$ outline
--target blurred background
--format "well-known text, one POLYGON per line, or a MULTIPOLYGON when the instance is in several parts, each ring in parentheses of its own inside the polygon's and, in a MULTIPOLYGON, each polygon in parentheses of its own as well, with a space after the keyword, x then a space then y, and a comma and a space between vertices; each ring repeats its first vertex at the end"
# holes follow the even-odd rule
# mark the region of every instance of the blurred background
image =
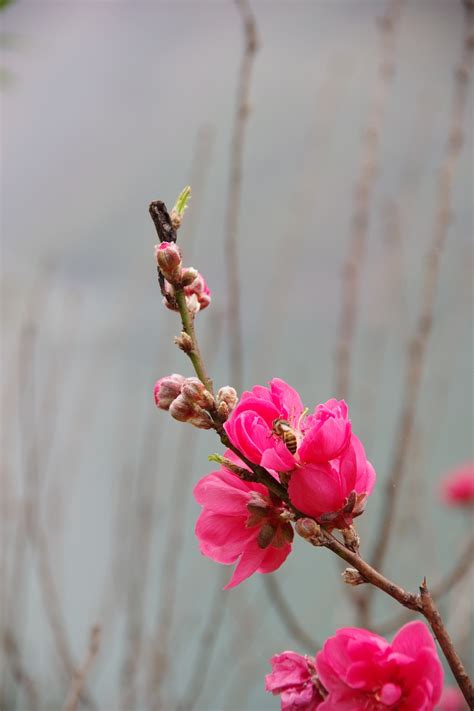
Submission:
MULTIPOLYGON (((384 488, 403 444, 393 531, 383 570, 413 591, 424 575, 436 584, 453 569, 473 522, 440 504, 437 484, 447 471, 472 457, 473 268, 472 231, 473 152, 467 9, 457 0, 274 0, 257 0, 249 6, 225 0, 160 1, 18 0, 1 12, 2 188, 2 447, 0 535, 0 707, 7 710, 62 709, 76 671, 86 660, 92 626, 100 625, 99 647, 86 678, 79 707, 103 710, 267 710, 280 704, 263 690, 268 657, 287 648, 309 654, 339 627, 358 622, 352 589, 343 589, 339 566, 330 553, 295 541, 294 553, 274 576, 255 576, 234 590, 221 592, 232 571, 200 556, 193 530, 199 510, 192 496, 193 485, 211 469, 206 456, 220 449, 214 435, 179 424, 154 407, 153 384, 170 371, 191 375, 190 365, 173 344, 179 319, 161 306, 153 254, 156 235, 147 211, 150 200, 161 198, 170 206, 187 183, 194 191, 179 237, 187 262, 203 272, 214 295, 211 307, 196 317, 202 349, 216 385, 235 384, 244 390, 278 375, 298 389, 308 407, 338 394, 349 401, 353 425, 378 473, 379 483, 360 522, 363 554, 371 552, 380 530, 384 488), (243 356, 241 377, 230 352, 240 338, 243 356), (258 52, 245 41, 245 27, 258 33, 258 52), (228 312, 239 299, 242 333, 228 312), (400 439, 400 427, 408 422, 408 437, 400 439)), ((439 603, 466 663, 472 665, 471 579, 465 574, 439 603)), ((389 632, 397 604, 376 592, 370 627, 389 632)))

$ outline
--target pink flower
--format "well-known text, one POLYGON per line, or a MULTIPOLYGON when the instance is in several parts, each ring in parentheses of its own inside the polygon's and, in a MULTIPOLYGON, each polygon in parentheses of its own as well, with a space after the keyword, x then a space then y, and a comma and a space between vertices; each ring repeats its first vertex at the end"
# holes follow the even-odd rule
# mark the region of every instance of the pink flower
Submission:
POLYGON ((468 711, 468 707, 463 695, 459 689, 455 687, 446 687, 443 691, 439 704, 437 707, 437 711, 468 711))
POLYGON ((468 506, 474 504, 474 462, 470 462, 451 471, 441 482, 440 491, 441 498, 444 503, 449 506, 468 506))
POLYGON ((329 694, 320 706, 318 711, 432 711, 440 698, 443 685, 443 670, 437 654, 434 641, 426 626, 422 622, 414 621, 401 628, 391 644, 381 637, 364 629, 344 628, 337 631, 335 636, 328 639, 316 657, 316 668, 319 679, 329 694))
POLYGON ((293 504, 303 512, 333 527, 344 528, 351 525, 353 518, 361 514, 375 483, 375 471, 366 458, 362 444, 352 432, 346 402, 332 399, 316 407, 314 414, 307 415, 298 393, 282 380, 273 379, 267 388, 256 385, 251 392, 245 392, 224 426, 229 439, 249 460, 280 473, 282 481, 289 480, 288 491, 293 504))
POLYGON ((353 434, 350 446, 340 458, 327 463, 309 464, 294 471, 289 482, 288 491, 291 501, 298 509, 330 527, 345 528, 351 525, 353 518, 360 515, 364 510, 366 501, 373 489, 376 477, 374 469, 366 457, 362 442, 353 434))
POLYGON ((272 672, 266 676, 265 690, 275 695, 281 694, 281 711, 313 711, 319 707, 323 700, 319 689, 314 660, 291 651, 286 651, 280 654, 273 656, 270 662, 272 666, 272 672))
POLYGON ((351 424, 348 418, 348 408, 345 402, 332 399, 323 404, 318 405, 314 414, 307 417, 304 422, 305 434, 298 451, 301 461, 308 463, 319 463, 334 459, 340 455, 348 447, 351 436, 351 424))
MULTIPOLYGON (((270 496, 266 487, 260 484, 241 480, 233 473, 223 467, 219 471, 213 472, 199 481, 194 490, 195 499, 203 508, 196 524, 195 532, 199 541, 201 553, 220 563, 231 564, 238 562, 231 579, 225 589, 235 586, 256 572, 269 573, 280 567, 292 549, 293 529, 283 516, 284 510, 283 504, 270 496)), ((229 449, 224 456, 243 466, 229 449)))

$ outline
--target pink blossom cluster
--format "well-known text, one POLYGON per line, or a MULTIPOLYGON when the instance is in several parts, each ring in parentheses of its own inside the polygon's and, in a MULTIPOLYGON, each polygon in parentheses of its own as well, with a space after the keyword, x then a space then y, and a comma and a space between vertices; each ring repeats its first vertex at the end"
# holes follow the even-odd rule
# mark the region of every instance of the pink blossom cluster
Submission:
POLYGON ((180 248, 174 242, 163 242, 155 246, 155 255, 157 264, 165 280, 165 291, 170 298, 164 298, 164 305, 173 310, 177 310, 174 300, 175 288, 182 288, 185 296, 187 308, 193 315, 204 309, 211 303, 211 293, 202 275, 192 267, 183 268, 180 248))
MULTIPOLYGON (((227 436, 236 449, 250 461, 263 466, 286 486, 292 503, 301 511, 314 517, 328 528, 350 526, 354 517, 362 513, 367 496, 371 493, 375 480, 375 472, 366 458, 362 444, 352 432, 345 402, 333 400, 316 407, 314 413, 307 416, 298 393, 282 380, 273 379, 268 388, 258 386, 243 394, 224 426, 227 436), (288 423, 296 443, 293 453, 274 428, 277 421, 288 423)), ((195 529, 202 553, 218 562, 227 564, 238 563, 227 587, 234 587, 254 573, 269 573, 281 566, 291 551, 293 535, 288 506, 261 484, 243 480, 228 466, 223 465, 200 481, 195 489, 195 499, 203 507, 195 529)), ((245 471, 248 467, 229 449, 224 456, 245 471)))
POLYGON ((474 505, 474 462, 469 462, 453 470, 441 481, 440 494, 442 501, 449 506, 461 507, 474 505))
POLYGON ((321 651, 313 659, 290 652, 284 652, 271 658, 272 673, 266 676, 266 691, 281 695, 281 711, 378 711, 433 711, 441 696, 443 684, 443 669, 438 657, 434 641, 426 626, 422 622, 416 621, 403 626, 390 644, 382 637, 366 630, 355 628, 343 628, 326 641, 321 651))
POLYGON ((352 431, 346 402, 332 399, 315 407, 313 412, 308 414, 298 393, 282 380, 276 378, 271 381, 268 387, 256 386, 249 392, 244 392, 225 426, 226 433, 234 446, 252 462, 277 472, 282 482, 288 481, 289 497, 296 508, 328 527, 345 528, 351 525, 353 518, 361 514, 375 483, 375 471, 366 457, 363 445, 352 431), (278 423, 283 426, 293 439, 293 452, 278 430, 278 423))

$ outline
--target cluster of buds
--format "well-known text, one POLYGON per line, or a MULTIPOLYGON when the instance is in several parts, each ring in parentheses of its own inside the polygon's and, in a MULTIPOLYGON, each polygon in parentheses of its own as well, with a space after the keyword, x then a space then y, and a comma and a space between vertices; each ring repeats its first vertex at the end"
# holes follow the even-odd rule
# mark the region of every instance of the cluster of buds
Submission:
POLYGON ((194 377, 186 378, 177 374, 172 374, 157 381, 154 388, 155 402, 158 408, 168 410, 174 419, 191 424, 202 429, 209 429, 213 427, 213 420, 210 412, 215 411, 216 405, 214 398, 199 379, 194 377))
POLYGON ((211 300, 210 291, 202 275, 192 267, 183 267, 181 251, 175 242, 163 242, 155 246, 155 256, 157 265, 165 281, 165 292, 164 305, 173 310, 178 310, 174 297, 175 289, 183 289, 188 309, 191 313, 195 314, 208 306, 211 300))

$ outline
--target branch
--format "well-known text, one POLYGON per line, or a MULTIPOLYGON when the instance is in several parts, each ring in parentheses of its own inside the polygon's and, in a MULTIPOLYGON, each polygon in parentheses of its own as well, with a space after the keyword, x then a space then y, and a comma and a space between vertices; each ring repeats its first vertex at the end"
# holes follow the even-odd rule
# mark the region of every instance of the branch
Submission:
POLYGON ((474 687, 464 667, 460 658, 456 652, 451 639, 446 629, 432 596, 427 587, 426 578, 420 587, 420 594, 422 605, 422 612, 429 623, 434 634, 439 643, 441 648, 455 678, 470 708, 474 708, 474 687))
POLYGON ((372 197, 378 173, 380 134, 395 71, 395 35, 403 0, 391 0, 379 26, 381 37, 381 55, 371 111, 364 135, 363 161, 355 184, 352 214, 352 229, 348 253, 343 266, 342 308, 339 322, 335 356, 336 364, 336 393, 339 398, 348 399, 351 359, 357 322, 361 272, 363 265, 369 231, 369 223, 372 197))
MULTIPOLYGON (((433 241, 427 256, 422 303, 417 325, 409 347, 403 402, 399 418, 393 465, 386 484, 379 529, 375 537, 376 543, 371 559, 373 566, 378 569, 382 567, 387 550, 395 517, 396 501, 404 471, 413 431, 417 403, 428 342, 431 333, 439 273, 441 255, 446 242, 452 207, 452 187, 455 169, 460 155, 464 137, 463 125, 467 104, 467 98, 474 45, 470 32, 470 23, 468 21, 462 60, 456 72, 456 82, 451 115, 451 127, 444 160, 438 177, 437 212, 433 241)), ((371 592, 368 588, 366 602, 366 618, 369 610, 371 592)))
POLYGON ((296 641, 313 654, 322 646, 316 640, 309 636, 305 629, 301 625, 294 613, 292 608, 287 602, 283 595, 276 579, 273 575, 265 575, 263 580, 270 601, 275 607, 279 615, 279 619, 293 638, 296 641))
POLYGON ((257 26, 248 0, 234 0, 243 23, 245 45, 240 66, 230 154, 230 163, 228 183, 228 196, 226 218, 226 269, 228 284, 228 305, 227 314, 229 333, 231 368, 234 386, 239 393, 242 388, 242 341, 240 307, 240 290, 239 285, 237 239, 238 235, 238 222, 241 196, 243 151, 246 125, 250 110, 249 106, 250 84, 254 58, 258 48, 257 26))
MULTIPOLYGON (((471 537, 459 559, 449 574, 440 580, 437 584, 432 587, 431 594, 432 598, 437 601, 454 588, 467 574, 473 565, 474 547, 474 537, 471 537)), ((394 631, 404 624, 410 619, 411 615, 404 611, 375 627, 378 634, 385 635, 394 631)))
POLYGON ((89 646, 86 656, 82 665, 76 672, 73 677, 66 701, 63 707, 63 711, 76 711, 81 694, 84 687, 86 678, 99 649, 100 634, 101 630, 100 626, 96 624, 91 628, 89 646))

